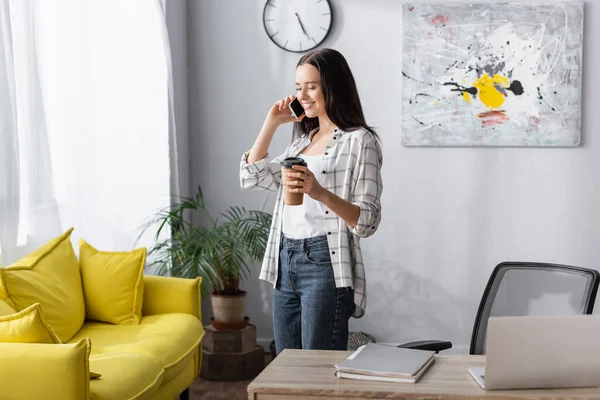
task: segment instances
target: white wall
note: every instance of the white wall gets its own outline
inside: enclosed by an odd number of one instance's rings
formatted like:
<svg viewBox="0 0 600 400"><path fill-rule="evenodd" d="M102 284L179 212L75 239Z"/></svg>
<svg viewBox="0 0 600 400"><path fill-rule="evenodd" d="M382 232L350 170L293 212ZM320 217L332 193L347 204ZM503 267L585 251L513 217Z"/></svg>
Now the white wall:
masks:
<svg viewBox="0 0 600 400"><path fill-rule="evenodd" d="M494 265L504 260L545 261L597 268L600 261L600 215L595 209L600 203L600 140L594 135L600 123L598 112L600 78L594 73L600 60L600 24L600 0L587 1L584 55L583 147L577 148L402 148L400 126L402 2L393 0L330 0L335 13L334 30L324 44L344 53L354 73L368 123L374 125L383 139L384 161L383 221L376 235L363 241L368 281L369 301L365 318L351 320L351 329L372 333L380 343L439 338L454 341L456 351L467 351L473 320L483 288ZM234 204L259 209L266 200L270 212L275 196L243 192L239 189L238 172L240 154L251 146L271 103L293 92L295 65L300 55L284 52L272 44L262 28L263 0L194 0L189 3L188 41L191 173L192 188L201 183L210 210L215 214ZM271 305L271 286L257 280L257 273L242 286L249 291L248 315L258 328L259 339L272 338ZM291 126L278 131L270 154L279 154L290 140Z"/></svg>

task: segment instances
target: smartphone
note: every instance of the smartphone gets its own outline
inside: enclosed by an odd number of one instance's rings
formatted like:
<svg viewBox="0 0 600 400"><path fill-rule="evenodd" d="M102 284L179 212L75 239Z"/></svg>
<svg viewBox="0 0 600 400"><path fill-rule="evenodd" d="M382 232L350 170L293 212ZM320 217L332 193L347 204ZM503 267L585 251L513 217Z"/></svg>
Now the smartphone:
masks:
<svg viewBox="0 0 600 400"><path fill-rule="evenodd" d="M297 98L296 98L291 102L289 104L289 108L291 112L293 117L297 119L299 118L303 115L305 111L301 104Z"/></svg>

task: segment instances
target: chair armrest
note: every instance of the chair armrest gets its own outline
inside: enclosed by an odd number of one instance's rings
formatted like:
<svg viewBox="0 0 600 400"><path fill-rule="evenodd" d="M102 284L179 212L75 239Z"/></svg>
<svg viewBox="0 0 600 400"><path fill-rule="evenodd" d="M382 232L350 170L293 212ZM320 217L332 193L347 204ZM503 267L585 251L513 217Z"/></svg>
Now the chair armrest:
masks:
<svg viewBox="0 0 600 400"><path fill-rule="evenodd" d="M89 355L91 348L90 338L83 338L78 343L70 344L40 344L0 343L0 398L4 400L32 399L65 400L81 400L90 398Z"/></svg>
<svg viewBox="0 0 600 400"><path fill-rule="evenodd" d="M191 279L144 275L144 296L142 312L143 316L171 313L186 313L194 316L201 320L201 294L200 290L201 278Z"/></svg>
<svg viewBox="0 0 600 400"><path fill-rule="evenodd" d="M434 351L437 353L440 351L452 348L452 343L448 341L432 340L427 340L423 341L418 341L406 343L396 346L402 348L408 348L413 349Z"/></svg>

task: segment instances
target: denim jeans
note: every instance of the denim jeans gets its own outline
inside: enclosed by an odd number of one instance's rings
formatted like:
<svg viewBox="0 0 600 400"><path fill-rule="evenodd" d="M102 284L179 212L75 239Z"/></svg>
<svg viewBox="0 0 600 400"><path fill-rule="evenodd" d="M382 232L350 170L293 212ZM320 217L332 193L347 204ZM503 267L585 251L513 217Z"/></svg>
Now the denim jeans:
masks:
<svg viewBox="0 0 600 400"><path fill-rule="evenodd" d="M290 239L282 235L280 251L278 277L273 297L274 336L277 354L286 349L347 350L348 322L354 311L354 292L350 287L336 288L326 235L304 239Z"/></svg>

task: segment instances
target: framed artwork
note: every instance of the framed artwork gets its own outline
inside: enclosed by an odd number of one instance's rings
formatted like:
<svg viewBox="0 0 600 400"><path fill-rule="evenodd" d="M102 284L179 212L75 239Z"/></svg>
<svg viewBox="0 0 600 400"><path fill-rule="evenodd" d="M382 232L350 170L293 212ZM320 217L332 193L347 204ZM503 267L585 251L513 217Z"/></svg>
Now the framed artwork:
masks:
<svg viewBox="0 0 600 400"><path fill-rule="evenodd" d="M576 146L580 145L583 26L583 2L564 2L541 4L507 3L437 4L406 4L403 9L402 118L402 143L406 146Z"/></svg>

